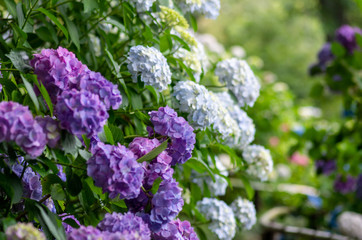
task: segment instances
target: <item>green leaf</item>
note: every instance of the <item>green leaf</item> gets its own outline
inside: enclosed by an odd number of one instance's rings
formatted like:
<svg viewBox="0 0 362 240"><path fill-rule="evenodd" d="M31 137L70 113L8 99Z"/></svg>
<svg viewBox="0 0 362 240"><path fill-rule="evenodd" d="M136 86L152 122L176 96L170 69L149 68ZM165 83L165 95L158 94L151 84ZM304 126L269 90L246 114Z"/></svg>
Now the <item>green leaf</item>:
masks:
<svg viewBox="0 0 362 240"><path fill-rule="evenodd" d="M337 42L333 42L331 46L331 50L334 55L338 57L342 57L346 54L346 50L342 45Z"/></svg>
<svg viewBox="0 0 362 240"><path fill-rule="evenodd" d="M49 94L47 90L41 82L40 84L36 77L35 75L34 77L34 81L43 97L50 111L51 116L53 116L53 105L50 98Z"/></svg>
<svg viewBox="0 0 362 240"><path fill-rule="evenodd" d="M110 124L108 124L108 126L111 132L112 132L113 138L115 143L119 143L118 142L122 144L124 141L124 135L122 130L118 127L114 125Z"/></svg>
<svg viewBox="0 0 362 240"><path fill-rule="evenodd" d="M362 11L362 0L355 0L357 4L357 5L360 9L361 13Z"/></svg>
<svg viewBox="0 0 362 240"><path fill-rule="evenodd" d="M117 206L121 208L127 209L127 207L124 200L123 199L119 199L119 198L114 201L111 201L110 203Z"/></svg>
<svg viewBox="0 0 362 240"><path fill-rule="evenodd" d="M114 141L112 133L109 128L108 125L104 125L104 132L108 143L111 143L109 144L114 145Z"/></svg>
<svg viewBox="0 0 362 240"><path fill-rule="evenodd" d="M23 59L21 51L17 50L10 50L12 51L8 54L5 55L11 60L11 61L16 69L20 71L25 73L32 69L30 65L28 65L26 61Z"/></svg>
<svg viewBox="0 0 362 240"><path fill-rule="evenodd" d="M39 103L36 95L34 91L33 87L26 79L23 75L22 73L21 76L21 77L30 97L32 101L33 102L37 112L39 111Z"/></svg>
<svg viewBox="0 0 362 240"><path fill-rule="evenodd" d="M50 194L51 192L52 186L53 184L57 184L64 185L64 183L60 178L58 175L54 174L48 174L48 175L41 179L42 189L42 191L43 195Z"/></svg>
<svg viewBox="0 0 362 240"><path fill-rule="evenodd" d="M16 18L17 16L17 11L15 2L11 0L5 0L6 11L7 9L13 17Z"/></svg>
<svg viewBox="0 0 362 240"><path fill-rule="evenodd" d="M97 0L83 0L84 12L86 13L90 12L94 9L97 9L98 8L98 4Z"/></svg>
<svg viewBox="0 0 362 240"><path fill-rule="evenodd" d="M53 14L47 10L43 8L39 8L35 10L38 11L39 11L46 15L48 18L52 20L64 34L67 40L68 40L69 36L67 29L65 28Z"/></svg>
<svg viewBox="0 0 362 240"><path fill-rule="evenodd" d="M108 23L113 25L120 29L122 32L125 32L125 28L124 25L123 25L119 22L115 20L110 18L111 19L106 19L108 20L104 22L107 23Z"/></svg>
<svg viewBox="0 0 362 240"><path fill-rule="evenodd" d="M67 198L66 197L65 193L61 185L59 184L54 184L51 189L51 193L50 193L53 200L56 200L63 201Z"/></svg>
<svg viewBox="0 0 362 240"><path fill-rule="evenodd" d="M78 152L79 146L80 148L82 144L80 142L74 135L67 133L66 132L64 136L62 136L61 143L62 148L65 153L69 153L75 156Z"/></svg>
<svg viewBox="0 0 362 240"><path fill-rule="evenodd" d="M73 21L70 21L66 15L63 16L64 18L69 31L70 37L72 41L75 45L77 47L78 51L80 51L80 47L79 36L78 30L76 26Z"/></svg>
<svg viewBox="0 0 362 240"><path fill-rule="evenodd" d="M67 176L66 187L67 190L72 196L76 196L81 192L82 188L82 183L80 177L76 174L71 171L70 172L66 172L69 173L65 176Z"/></svg>
<svg viewBox="0 0 362 240"><path fill-rule="evenodd" d="M9 175L5 175L1 173L0 174L0 188L9 196L11 200L11 204L18 203L21 199L23 192L23 187L21 183L21 181L17 176L13 174Z"/></svg>
<svg viewBox="0 0 362 240"><path fill-rule="evenodd" d="M196 81L193 74L191 69L186 66L181 59L174 58L178 63L181 67L183 69L184 69L192 81L196 82Z"/></svg>
<svg viewBox="0 0 362 240"><path fill-rule="evenodd" d="M147 87L145 88L149 90L154 97L158 106L159 103L159 96L158 92L154 89L154 87L148 85L144 87Z"/></svg>
<svg viewBox="0 0 362 240"><path fill-rule="evenodd" d="M85 133L84 135L83 133L82 138L85 144L87 149L89 149L90 145L90 139L86 137Z"/></svg>
<svg viewBox="0 0 362 240"><path fill-rule="evenodd" d="M22 7L22 3L20 1L16 6L17 16L18 20L18 24L21 28L23 26L24 22L25 21Z"/></svg>
<svg viewBox="0 0 362 240"><path fill-rule="evenodd" d="M191 51L190 47L189 46L183 39L176 35L172 34L170 36L182 45L183 48L189 51Z"/></svg>
<svg viewBox="0 0 362 240"><path fill-rule="evenodd" d="M154 181L152 188L151 189L152 194L156 194L162 181L162 179L163 178L159 177Z"/></svg>
<svg viewBox="0 0 362 240"><path fill-rule="evenodd" d="M54 237L58 240L66 240L65 232L60 220L59 220L55 214L46 209L46 211L41 205L37 204L36 205L40 212L40 216L38 216L38 218L40 217L42 221L39 221L42 223L46 226Z"/></svg>
<svg viewBox="0 0 362 240"><path fill-rule="evenodd" d="M242 175L241 178L242 181L246 192L247 194L248 199L251 200L253 197L255 192L254 191L254 190L251 185L249 181L246 177Z"/></svg>
<svg viewBox="0 0 362 240"><path fill-rule="evenodd" d="M360 48L362 48L362 35L357 33L355 36L356 37L356 41ZM362 0L361 0L361 4L362 4Z"/></svg>
<svg viewBox="0 0 362 240"><path fill-rule="evenodd" d="M166 140L157 147L155 148L147 154L137 160L139 162L149 161L155 158L162 152L167 148L168 144L168 140Z"/></svg>
<svg viewBox="0 0 362 240"><path fill-rule="evenodd" d="M197 22L196 18L191 14L189 15L190 17L190 22L192 27L195 33L196 32L197 32L198 29Z"/></svg>

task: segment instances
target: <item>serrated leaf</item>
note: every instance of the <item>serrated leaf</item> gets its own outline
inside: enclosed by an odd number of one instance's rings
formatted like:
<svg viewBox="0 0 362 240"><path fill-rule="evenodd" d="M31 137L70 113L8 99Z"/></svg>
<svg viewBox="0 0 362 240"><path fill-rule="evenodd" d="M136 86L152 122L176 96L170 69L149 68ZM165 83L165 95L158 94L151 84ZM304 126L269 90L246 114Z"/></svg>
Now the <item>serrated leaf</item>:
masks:
<svg viewBox="0 0 362 240"><path fill-rule="evenodd" d="M41 12L48 17L51 21L57 25L59 29L63 32L67 40L68 40L69 36L69 34L67 30L52 13L47 10L43 8L39 8L34 11L39 11Z"/></svg>
<svg viewBox="0 0 362 240"><path fill-rule="evenodd" d="M10 50L12 51L8 54L5 55L11 60L11 61L16 69L22 72L28 72L31 68L31 66L27 64L27 63L23 58L21 52L22 51L14 50Z"/></svg>
<svg viewBox="0 0 362 240"><path fill-rule="evenodd" d="M85 150L81 149L79 151L79 155L84 159L87 161L88 160L92 157L92 154L89 152Z"/></svg>
<svg viewBox="0 0 362 240"><path fill-rule="evenodd" d="M245 190L247 194L248 199L251 200L254 196L254 192L255 194L254 190L251 185L249 181L245 176L241 176L241 179L243 183Z"/></svg>
<svg viewBox="0 0 362 240"><path fill-rule="evenodd" d="M30 97L32 101L33 102L37 112L39 111L39 103L36 95L34 91L33 87L26 79L23 75L22 73L21 76L21 77Z"/></svg>
<svg viewBox="0 0 362 240"><path fill-rule="evenodd" d="M149 161L155 158L162 152L167 148L168 144L168 140L166 140L157 147L155 148L147 154L137 160L139 162Z"/></svg>
<svg viewBox="0 0 362 240"><path fill-rule="evenodd" d="M159 177L154 181L152 188L151 189L152 194L156 194L162 181L162 179L163 178Z"/></svg>

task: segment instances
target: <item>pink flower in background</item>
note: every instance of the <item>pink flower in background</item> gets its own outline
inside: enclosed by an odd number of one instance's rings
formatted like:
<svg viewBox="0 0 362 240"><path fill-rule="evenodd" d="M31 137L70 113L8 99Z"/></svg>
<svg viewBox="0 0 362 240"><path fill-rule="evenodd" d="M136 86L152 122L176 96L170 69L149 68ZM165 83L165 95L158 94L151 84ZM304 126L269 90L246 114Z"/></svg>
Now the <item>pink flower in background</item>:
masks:
<svg viewBox="0 0 362 240"><path fill-rule="evenodd" d="M280 143L280 139L278 137L274 136L273 136L269 138L269 144L272 146L276 146Z"/></svg>
<svg viewBox="0 0 362 240"><path fill-rule="evenodd" d="M295 164L299 165L304 166L308 165L309 161L309 160L308 156L301 154L298 152L294 152L292 156L290 157L290 161Z"/></svg>

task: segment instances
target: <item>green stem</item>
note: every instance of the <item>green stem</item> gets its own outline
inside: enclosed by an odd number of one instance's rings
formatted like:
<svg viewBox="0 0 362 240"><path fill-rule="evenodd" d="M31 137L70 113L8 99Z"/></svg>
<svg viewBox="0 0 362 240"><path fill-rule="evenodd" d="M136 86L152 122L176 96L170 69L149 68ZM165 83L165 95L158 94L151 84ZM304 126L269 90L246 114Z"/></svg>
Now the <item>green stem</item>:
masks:
<svg viewBox="0 0 362 240"><path fill-rule="evenodd" d="M33 6L32 5L29 11L26 16L25 20L22 26L21 27L22 30L25 26L27 22L32 11L37 4L39 0L36 0L36 1Z"/></svg>
<svg viewBox="0 0 362 240"><path fill-rule="evenodd" d="M10 71L19 72L19 70L15 69L0 69L0 71Z"/></svg>
<svg viewBox="0 0 362 240"><path fill-rule="evenodd" d="M54 162L59 165L60 165L74 168L82 170L86 170L86 168L84 168L76 166L69 164L57 162Z"/></svg>

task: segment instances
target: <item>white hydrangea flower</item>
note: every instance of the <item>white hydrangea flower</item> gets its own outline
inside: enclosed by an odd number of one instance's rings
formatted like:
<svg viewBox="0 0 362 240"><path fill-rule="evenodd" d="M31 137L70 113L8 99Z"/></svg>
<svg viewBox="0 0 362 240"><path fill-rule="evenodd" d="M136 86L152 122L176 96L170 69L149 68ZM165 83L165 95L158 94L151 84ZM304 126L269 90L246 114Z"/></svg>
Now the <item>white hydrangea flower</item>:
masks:
<svg viewBox="0 0 362 240"><path fill-rule="evenodd" d="M228 185L227 181L221 176L215 174L214 176L215 182L208 174L207 176L203 176L195 171L192 171L192 181L198 185L200 187L201 191L204 191L204 183L207 183L207 186L212 196L224 196ZM214 168L218 169L220 174L224 176L228 176L228 172L225 167L216 155L215 157L215 163L216 167ZM210 157L208 160L209 166L213 168L214 164Z"/></svg>
<svg viewBox="0 0 362 240"><path fill-rule="evenodd" d="M237 220L238 220L241 225L242 230L243 229L250 230L252 227L256 222L256 211L253 202L246 200L248 199L243 199L239 196L237 199L232 202L231 207Z"/></svg>
<svg viewBox="0 0 362 240"><path fill-rule="evenodd" d="M219 240L230 240L234 238L236 230L236 223L233 211L226 203L220 200L212 198L203 198L202 201L197 202L196 206L199 211L203 214L206 219L212 221L209 225L209 229L218 236Z"/></svg>
<svg viewBox="0 0 362 240"><path fill-rule="evenodd" d="M202 0L177 0L177 2L179 6L183 13L189 13L187 12L193 13L197 12L200 8L202 4Z"/></svg>
<svg viewBox="0 0 362 240"><path fill-rule="evenodd" d="M240 137L237 142L238 143L232 147L237 147L240 149L242 149L248 145L254 140L255 132L255 125L253 124L253 120L247 115L245 111L243 111L240 107L236 105L234 101L231 97L227 92L219 92L221 93L216 93L219 99L223 104L223 106L225 106L228 111L230 115L237 123L240 130Z"/></svg>
<svg viewBox="0 0 362 240"><path fill-rule="evenodd" d="M185 65L190 68L196 81L199 82L202 71L202 69L200 61L196 53L195 52L186 50L186 49L181 48L174 53L174 57L182 60Z"/></svg>
<svg viewBox="0 0 362 240"><path fill-rule="evenodd" d="M219 16L220 8L220 0L202 0L202 2L201 6L198 10L198 12L204 15L206 16L204 17L211 19L215 19Z"/></svg>
<svg viewBox="0 0 362 240"><path fill-rule="evenodd" d="M99 37L98 37L92 33L88 35L90 36L89 37L92 45L93 45L95 56L99 57L101 54L101 43Z"/></svg>
<svg viewBox="0 0 362 240"><path fill-rule="evenodd" d="M137 10L137 12L143 12L147 11L151 8L153 4L156 0L126 0L129 2L134 4Z"/></svg>
<svg viewBox="0 0 362 240"><path fill-rule="evenodd" d="M191 81L180 81L175 85L173 94L178 101L180 111L189 113L188 119L193 127L197 129L203 129L211 125L214 121L215 117L213 109L216 107L211 100L210 92L203 86L198 84Z"/></svg>
<svg viewBox="0 0 362 240"><path fill-rule="evenodd" d="M129 52L127 60L128 64L128 68L132 76L134 82L137 82L138 75L141 75L141 79L146 85L150 85L154 87L160 91L166 90L168 85L171 83L171 72L168 64L166 59L159 50L153 47L145 47L140 45L131 48Z"/></svg>
<svg viewBox="0 0 362 240"><path fill-rule="evenodd" d="M216 132L220 133L220 138L225 141L226 145L232 146L236 145L239 141L241 134L238 124L232 117L229 112L224 106L222 102L214 93L210 92L211 98L213 102L214 105L216 105L215 109L213 110L216 117L214 119L213 127Z"/></svg>
<svg viewBox="0 0 362 240"><path fill-rule="evenodd" d="M223 45L219 43L215 37L216 36L214 36L210 34L197 34L196 36L197 40L201 42L206 48L208 51L221 55L225 54L225 50Z"/></svg>
<svg viewBox="0 0 362 240"><path fill-rule="evenodd" d="M273 168L273 161L269 150L264 148L263 146L257 145L248 145L244 150L242 154L244 160L248 163L247 172L250 175L258 178L262 181L264 181L268 179L268 175L272 172Z"/></svg>
<svg viewBox="0 0 362 240"><path fill-rule="evenodd" d="M220 82L225 83L229 90L233 92L236 97L238 101L238 105L242 107L249 105L248 106L252 107L259 95L260 85L257 79L251 69L249 65L243 60L234 58L225 60L218 63L215 71L215 75L219 77Z"/></svg>

